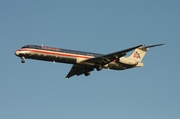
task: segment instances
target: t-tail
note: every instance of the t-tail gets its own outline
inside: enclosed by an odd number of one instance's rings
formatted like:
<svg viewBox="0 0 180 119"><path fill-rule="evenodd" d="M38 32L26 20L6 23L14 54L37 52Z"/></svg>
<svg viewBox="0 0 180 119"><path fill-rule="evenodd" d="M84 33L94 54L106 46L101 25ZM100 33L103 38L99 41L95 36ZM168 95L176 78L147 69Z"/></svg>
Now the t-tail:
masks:
<svg viewBox="0 0 180 119"><path fill-rule="evenodd" d="M143 66L143 63L141 62L143 59L146 53L149 49L149 48L163 45L165 44L155 44L157 45L146 46L142 46L140 47L135 49L134 51L128 58L132 59L138 62L137 66Z"/></svg>

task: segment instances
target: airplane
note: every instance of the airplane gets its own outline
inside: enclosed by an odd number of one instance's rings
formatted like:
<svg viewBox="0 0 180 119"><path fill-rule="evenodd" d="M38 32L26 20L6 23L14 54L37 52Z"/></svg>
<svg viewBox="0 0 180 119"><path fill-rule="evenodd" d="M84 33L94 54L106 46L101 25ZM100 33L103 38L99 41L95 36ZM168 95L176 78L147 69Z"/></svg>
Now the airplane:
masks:
<svg viewBox="0 0 180 119"><path fill-rule="evenodd" d="M79 75L83 74L87 76L91 74L89 73L95 69L98 71L102 70L102 68L116 70L123 70L138 67L143 67L143 63L141 62L149 48L163 45L165 44L157 44L155 45L148 46L142 45L140 45L123 50L116 52L108 54L102 54L87 52L78 51L65 49L50 47L42 45L43 46L33 45L26 45L19 49L14 52L16 56L20 57L22 63L25 63L25 58L27 59L31 59L47 61L65 63L69 64L73 64L72 68L71 69L65 78L69 78L75 75L79 76ZM131 51L134 50L130 56L124 57L126 53Z"/></svg>

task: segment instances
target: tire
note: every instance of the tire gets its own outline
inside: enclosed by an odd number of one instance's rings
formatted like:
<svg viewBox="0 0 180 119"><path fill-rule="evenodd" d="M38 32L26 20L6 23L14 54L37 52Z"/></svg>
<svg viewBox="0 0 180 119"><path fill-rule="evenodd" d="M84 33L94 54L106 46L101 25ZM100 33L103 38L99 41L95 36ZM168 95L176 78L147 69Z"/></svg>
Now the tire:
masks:
<svg viewBox="0 0 180 119"><path fill-rule="evenodd" d="M89 76L90 74L90 72L85 72L84 74L85 76Z"/></svg>

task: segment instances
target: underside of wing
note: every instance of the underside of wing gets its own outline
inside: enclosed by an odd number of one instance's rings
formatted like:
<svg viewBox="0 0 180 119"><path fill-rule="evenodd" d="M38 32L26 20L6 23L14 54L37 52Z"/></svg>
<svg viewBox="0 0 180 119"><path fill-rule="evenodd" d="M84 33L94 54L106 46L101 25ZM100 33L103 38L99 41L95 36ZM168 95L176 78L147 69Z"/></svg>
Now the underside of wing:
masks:
<svg viewBox="0 0 180 119"><path fill-rule="evenodd" d="M90 72L94 70L95 69L91 66L85 65L76 64L74 65L73 66L70 71L66 77L67 78L69 78L75 75L79 75L77 76L84 74L87 76L91 73Z"/></svg>

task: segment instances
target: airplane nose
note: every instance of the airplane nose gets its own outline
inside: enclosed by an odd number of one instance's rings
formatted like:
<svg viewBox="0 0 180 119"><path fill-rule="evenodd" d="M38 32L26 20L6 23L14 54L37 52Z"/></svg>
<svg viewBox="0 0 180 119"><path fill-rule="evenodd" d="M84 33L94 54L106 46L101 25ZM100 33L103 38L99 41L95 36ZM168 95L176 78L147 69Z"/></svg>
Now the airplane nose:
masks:
<svg viewBox="0 0 180 119"><path fill-rule="evenodd" d="M17 50L13 53L17 56L19 55L19 51Z"/></svg>

